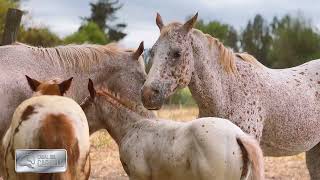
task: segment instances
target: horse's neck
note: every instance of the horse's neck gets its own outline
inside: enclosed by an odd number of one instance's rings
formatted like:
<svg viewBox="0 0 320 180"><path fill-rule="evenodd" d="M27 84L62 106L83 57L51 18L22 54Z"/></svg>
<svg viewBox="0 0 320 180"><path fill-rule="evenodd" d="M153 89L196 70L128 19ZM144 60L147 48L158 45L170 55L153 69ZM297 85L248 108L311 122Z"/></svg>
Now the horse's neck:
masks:
<svg viewBox="0 0 320 180"><path fill-rule="evenodd" d="M55 75L62 78L60 79L67 79L71 77L75 77L74 78L72 85L67 93L67 95L74 99L79 103L87 96L88 92L86 84L87 84L89 78L93 80L95 84L99 84L106 81L111 75L117 69L121 66L118 61L107 57L106 56L103 60L93 63L88 69L84 71L76 68L78 67L66 68L61 67L56 71L60 73Z"/></svg>
<svg viewBox="0 0 320 180"><path fill-rule="evenodd" d="M109 110L105 112L104 108L108 108L105 106L101 108L101 114L105 120L104 121L105 127L106 129L114 140L115 140L118 145L120 145L122 140L127 134L136 130L137 130L134 125L135 124L140 121L144 121L144 117L143 117L137 113L134 112L123 107L112 107L111 114Z"/></svg>
<svg viewBox="0 0 320 180"><path fill-rule="evenodd" d="M200 113L199 112L199 116L218 116L222 112L220 109L225 102L227 98L224 91L226 87L225 80L227 77L225 74L224 70L218 61L219 51L214 47L210 47L207 37L203 36L196 34L198 35L192 36L193 40L193 45L194 71L189 87L193 96L198 104Z"/></svg>

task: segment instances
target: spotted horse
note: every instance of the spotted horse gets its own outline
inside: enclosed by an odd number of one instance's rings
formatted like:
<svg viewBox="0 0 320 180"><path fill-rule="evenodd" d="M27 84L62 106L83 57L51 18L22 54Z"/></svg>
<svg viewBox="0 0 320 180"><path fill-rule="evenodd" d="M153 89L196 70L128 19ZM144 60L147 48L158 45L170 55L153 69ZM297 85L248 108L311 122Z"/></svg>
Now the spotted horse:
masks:
<svg viewBox="0 0 320 180"><path fill-rule="evenodd" d="M255 138L248 135L230 121L225 119L209 117L187 122L179 122L149 117L143 112L136 108L136 104L129 99L124 98L106 88L96 90L90 79L88 86L90 94L81 105L88 119L89 124L103 124L102 128L107 130L119 146L120 159L124 169L128 175L130 180L192 180L196 180L200 179L205 180L229 180L233 179L244 180L251 178L250 171L254 180L264 180L264 168L263 155L258 143Z"/></svg>
<svg viewBox="0 0 320 180"><path fill-rule="evenodd" d="M7 180L32 180L36 179L77 180L88 180L90 173L90 158L89 154L90 150L89 133L88 123L85 115L80 106L73 99L61 96L68 90L71 84L72 78L60 83L56 80L52 80L41 82L30 78L26 76L31 89L35 91L34 96L22 102L15 111L10 126L3 139L2 150L4 159L2 173ZM66 172L60 173L16 173L15 168L15 149L66 149L67 153L67 168Z"/></svg>
<svg viewBox="0 0 320 180"><path fill-rule="evenodd" d="M284 69L271 69L262 65L252 56L246 53L235 53L230 49L226 48L219 40L194 28L198 14L194 16L185 23L174 22L167 25L163 23L161 16L157 13L156 23L160 30L160 36L149 52L153 63L142 91L142 101L147 109L159 109L165 100L178 89L188 86L199 107L199 117L219 117L229 119L244 131L256 137L260 142L265 156L284 156L295 155L302 152L306 152L306 162L312 180L320 180L320 60L314 60L295 67Z"/></svg>

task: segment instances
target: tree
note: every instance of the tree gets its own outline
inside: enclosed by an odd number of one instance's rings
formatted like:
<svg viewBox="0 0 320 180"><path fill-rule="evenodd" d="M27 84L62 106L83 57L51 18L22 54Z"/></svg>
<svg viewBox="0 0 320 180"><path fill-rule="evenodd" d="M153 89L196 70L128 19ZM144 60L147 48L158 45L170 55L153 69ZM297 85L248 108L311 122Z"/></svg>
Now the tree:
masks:
<svg viewBox="0 0 320 180"><path fill-rule="evenodd" d="M238 48L237 44L238 40L238 35L236 30L231 26L227 24L223 24L217 21L211 21L206 24L203 20L199 20L196 25L195 28L199 29L200 30L204 33L210 34L212 36L218 38L221 42L227 46L228 46L235 50L233 51L238 51Z"/></svg>
<svg viewBox="0 0 320 180"><path fill-rule="evenodd" d="M44 28L30 28L24 29L26 28L21 28L20 31L18 38L18 41L21 42L29 44L35 46L47 47L51 47L56 46L61 43L61 41L59 37L48 29L49 28L42 27Z"/></svg>
<svg viewBox="0 0 320 180"><path fill-rule="evenodd" d="M120 3L119 5L119 0L116 0L112 2L109 0L99 0L95 3L90 3L91 9L91 16L83 19L88 22L95 22L104 33L105 31L108 35L108 38L112 41L117 41L125 37L126 35L123 31L123 30L127 25L123 23L120 23L113 25L110 24L118 18L115 15L116 11L117 11L123 7Z"/></svg>
<svg viewBox="0 0 320 180"><path fill-rule="evenodd" d="M268 60L268 53L272 42L272 38L270 34L270 31L269 26L261 15L257 14L254 18L253 22L250 20L241 35L241 50L249 53L256 57L262 64L269 66L271 64Z"/></svg>
<svg viewBox="0 0 320 180"><path fill-rule="evenodd" d="M99 27L96 23L92 22L88 22L84 24L83 24L79 30L79 31L76 32L68 36L64 39L64 43L68 44L71 43L78 43L78 44L82 43L86 43L105 44L109 42L105 34Z"/></svg>
<svg viewBox="0 0 320 180"><path fill-rule="evenodd" d="M312 26L312 24L301 15L294 17L287 15L281 19L275 18L271 24L273 33L273 42L271 50L270 48L269 58L272 62L272 66L278 68L284 68L299 65L310 60L315 59L320 57L320 38L319 31Z"/></svg>

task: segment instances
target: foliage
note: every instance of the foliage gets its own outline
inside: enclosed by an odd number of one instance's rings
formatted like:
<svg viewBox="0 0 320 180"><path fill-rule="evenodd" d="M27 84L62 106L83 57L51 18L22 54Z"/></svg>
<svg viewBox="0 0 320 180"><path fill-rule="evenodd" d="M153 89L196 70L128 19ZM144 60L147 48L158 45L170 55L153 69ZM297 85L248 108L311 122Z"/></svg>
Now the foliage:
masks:
<svg viewBox="0 0 320 180"><path fill-rule="evenodd" d="M118 10L122 8L122 5L118 3L120 2L117 0L113 1L113 2L109 0L99 0L95 3L90 3L91 9L91 16L83 19L88 22L95 22L103 32L107 32L111 41L117 41L125 37L126 35L123 31L123 30L127 25L124 23L120 23L115 25L111 25L111 22L115 21L117 19L115 15L115 14Z"/></svg>
<svg viewBox="0 0 320 180"><path fill-rule="evenodd" d="M241 36L241 47L243 51L248 52L253 55L262 63L267 66L271 64L268 60L267 56L272 42L272 38L270 32L270 28L266 21L265 20L261 15L257 14L254 18L253 22L249 21L246 27L242 33Z"/></svg>
<svg viewBox="0 0 320 180"><path fill-rule="evenodd" d="M68 44L73 43L79 43L77 44L86 43L105 44L109 42L104 32L102 31L101 30L98 25L93 22L88 22L84 24L83 24L79 30L79 31L76 32L68 36L64 39L64 43Z"/></svg>
<svg viewBox="0 0 320 180"><path fill-rule="evenodd" d="M59 37L48 29L49 28L28 28L26 29L22 27L18 36L18 41L21 42L29 44L35 46L48 47L52 47L57 45L61 43L61 41Z"/></svg>
<svg viewBox="0 0 320 180"><path fill-rule="evenodd" d="M56 35L47 28L40 27L40 28L35 27L27 28L22 25L21 25L19 34L18 35L18 41L32 45L37 46L45 46L43 47L54 46L60 44L61 42L58 36ZM20 0L0 0L0 36L2 40L2 36L4 28L6 17L7 12L9 8L18 8L20 3Z"/></svg>
<svg viewBox="0 0 320 180"><path fill-rule="evenodd" d="M175 94L170 97L167 103L168 104L173 105L171 104L178 105L183 105L192 106L196 105L196 104L193 98L192 97L190 90L187 88L182 89L178 90Z"/></svg>
<svg viewBox="0 0 320 180"><path fill-rule="evenodd" d="M225 24L223 24L217 21L211 21L205 24L203 20L199 20L196 25L195 28L199 29L200 30L204 33L210 34L212 36L217 38L227 46L228 46L235 50L236 51L238 51L238 47L237 44L238 40L238 36L237 32L232 26Z"/></svg>
<svg viewBox="0 0 320 180"><path fill-rule="evenodd" d="M270 61L272 61L272 67L281 68L296 66L313 59L320 58L320 37L319 33L316 29L312 27L311 23L306 20L302 15L294 17L288 15L279 20L275 17L271 25L273 29L273 39L272 48L270 48L269 57Z"/></svg>

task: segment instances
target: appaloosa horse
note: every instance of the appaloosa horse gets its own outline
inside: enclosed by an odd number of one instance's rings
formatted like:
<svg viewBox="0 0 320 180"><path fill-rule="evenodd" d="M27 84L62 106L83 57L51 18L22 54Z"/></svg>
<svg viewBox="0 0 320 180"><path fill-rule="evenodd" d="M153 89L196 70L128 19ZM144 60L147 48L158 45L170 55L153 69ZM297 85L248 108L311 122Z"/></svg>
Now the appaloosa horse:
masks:
<svg viewBox="0 0 320 180"><path fill-rule="evenodd" d="M154 118L149 118L143 113L136 109L136 104L129 100L121 97L121 95L113 93L107 89L100 89L96 91L90 79L88 86L90 95L82 105L81 105L88 119L89 124L103 124L103 128L107 129L111 136L119 146L120 159L125 170L131 180L196 180L200 179L205 180L234 180L247 179L250 171L254 180L264 180L264 168L263 155L258 143L254 138L246 134L238 127L229 121L224 119L216 118L201 118L194 121L184 122L178 122L167 120L161 120Z"/></svg>
<svg viewBox="0 0 320 180"><path fill-rule="evenodd" d="M176 23L164 25L161 16L157 14L156 22L160 30L160 36L152 48L150 53L153 63L142 91L142 100L145 106L150 109L159 109L166 98L175 92L177 88L188 86L199 107L199 117L215 116L229 119L246 132L255 136L261 143L265 156L281 156L294 155L306 151L306 162L312 179L320 179L320 60L315 60L296 67L285 69L271 69L262 65L251 55L244 53L235 53L226 47L217 39L193 28L197 18L197 14L184 24Z"/></svg>

